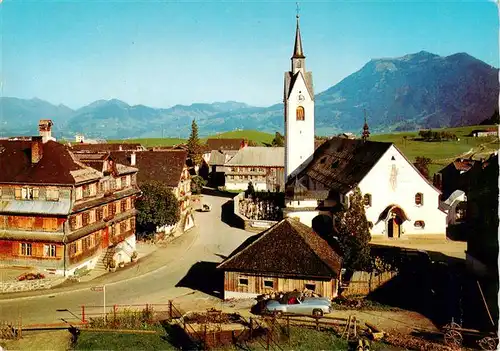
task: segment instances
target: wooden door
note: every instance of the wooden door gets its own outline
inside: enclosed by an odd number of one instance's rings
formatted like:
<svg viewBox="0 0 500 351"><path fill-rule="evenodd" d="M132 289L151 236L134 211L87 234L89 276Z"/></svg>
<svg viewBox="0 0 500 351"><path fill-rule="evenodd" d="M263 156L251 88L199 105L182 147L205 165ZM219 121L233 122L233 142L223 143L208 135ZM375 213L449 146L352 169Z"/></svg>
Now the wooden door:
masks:
<svg viewBox="0 0 500 351"><path fill-rule="evenodd" d="M102 236L101 247L103 248L107 248L109 245L109 227L107 227L102 230Z"/></svg>

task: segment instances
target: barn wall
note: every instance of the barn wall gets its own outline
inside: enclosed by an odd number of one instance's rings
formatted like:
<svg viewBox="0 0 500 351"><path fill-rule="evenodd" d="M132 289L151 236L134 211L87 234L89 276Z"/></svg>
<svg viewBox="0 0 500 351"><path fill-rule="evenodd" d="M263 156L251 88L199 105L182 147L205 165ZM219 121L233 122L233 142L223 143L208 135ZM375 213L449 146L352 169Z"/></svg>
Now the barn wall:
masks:
<svg viewBox="0 0 500 351"><path fill-rule="evenodd" d="M238 272L232 272L226 271L224 274L224 286L225 298L230 295L235 296L234 292L242 295L253 294L257 295L275 292L275 291L284 292L288 292L296 290L303 291L309 283L315 287L314 292L326 297L333 298L337 296L338 281L335 279L327 280L301 279L295 279L276 276L262 276L250 275ZM244 285L240 284L240 279L248 279L248 284ZM266 286L266 282L272 283L272 286Z"/></svg>

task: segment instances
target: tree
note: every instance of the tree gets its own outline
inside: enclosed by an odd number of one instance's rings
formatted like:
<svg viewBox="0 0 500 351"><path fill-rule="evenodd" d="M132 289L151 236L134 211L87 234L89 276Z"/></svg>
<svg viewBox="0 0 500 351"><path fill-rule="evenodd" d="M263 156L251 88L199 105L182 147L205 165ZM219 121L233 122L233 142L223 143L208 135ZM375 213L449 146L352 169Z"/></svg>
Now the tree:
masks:
<svg viewBox="0 0 500 351"><path fill-rule="evenodd" d="M191 192L194 194L200 194L202 191L203 186L205 186L207 182L203 177L196 175L191 177Z"/></svg>
<svg viewBox="0 0 500 351"><path fill-rule="evenodd" d="M252 182L250 181L249 180L248 186L246 192L246 196L247 198L251 196L253 198L254 198L255 192L255 190Z"/></svg>
<svg viewBox="0 0 500 351"><path fill-rule="evenodd" d="M156 232L156 228L168 225L173 225L179 221L180 217L180 208L178 200L173 192L167 187L161 183L157 182L148 182L141 185L142 196L136 203L136 207L138 211L137 218L137 223L139 231L149 233Z"/></svg>
<svg viewBox="0 0 500 351"><path fill-rule="evenodd" d="M188 153L188 157L193 161L194 165L198 165L201 163L202 159L201 145L200 142L198 135L198 127L196 121L193 119L191 127L191 133L187 143Z"/></svg>
<svg viewBox="0 0 500 351"><path fill-rule="evenodd" d="M275 135L274 139L272 141L271 145L274 147L283 147L285 142L284 136L282 135L278 132L276 132Z"/></svg>
<svg viewBox="0 0 500 351"><path fill-rule="evenodd" d="M419 171L426 179L430 179L429 174L428 165L432 163L432 159L422 156L417 156L415 160L414 165Z"/></svg>
<svg viewBox="0 0 500 351"><path fill-rule="evenodd" d="M344 268L351 270L369 270L371 263L370 248L369 244L371 237L364 207L363 198L359 187L356 187L353 194L349 198L349 207L345 212L340 215L339 242L341 248L343 252Z"/></svg>

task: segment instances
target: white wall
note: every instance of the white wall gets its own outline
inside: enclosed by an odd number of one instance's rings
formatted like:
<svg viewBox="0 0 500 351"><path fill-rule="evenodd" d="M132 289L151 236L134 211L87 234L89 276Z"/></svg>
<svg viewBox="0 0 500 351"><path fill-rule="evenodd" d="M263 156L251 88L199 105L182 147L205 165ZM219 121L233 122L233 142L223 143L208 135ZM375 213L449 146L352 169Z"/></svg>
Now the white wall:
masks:
<svg viewBox="0 0 500 351"><path fill-rule="evenodd" d="M378 162L359 184L362 194L370 193L372 197L372 206L365 207L367 219L373 223L372 236L386 236L386 224L383 220L377 223L380 214L390 205L397 205L405 212L410 220L402 223L402 232L401 237L423 234L432 234L437 237L446 235L446 214L438 208L439 202L439 191L429 184L395 147L391 146ZM423 205L418 207L415 203L415 195L418 191L423 194ZM415 228L413 223L417 220L424 220L425 228ZM391 175L394 171L394 186L391 183Z"/></svg>
<svg viewBox="0 0 500 351"><path fill-rule="evenodd" d="M285 215L285 217L295 218L299 218L300 222L310 227L312 227L312 221L319 213L319 211L304 211L296 210L298 211L288 212Z"/></svg>
<svg viewBox="0 0 500 351"><path fill-rule="evenodd" d="M248 184L250 180L235 181L234 179L229 179L229 176L226 175L225 186L227 190L240 190L244 191L248 189ZM251 180L254 187L255 191L267 191L267 186L266 182Z"/></svg>
<svg viewBox="0 0 500 351"><path fill-rule="evenodd" d="M314 101L308 91L302 74L300 74L295 83L288 99L285 104L285 179L310 157L314 152ZM296 121L296 109L299 105L305 108L305 117L304 121ZM303 95L305 100L301 102L298 101L298 95Z"/></svg>

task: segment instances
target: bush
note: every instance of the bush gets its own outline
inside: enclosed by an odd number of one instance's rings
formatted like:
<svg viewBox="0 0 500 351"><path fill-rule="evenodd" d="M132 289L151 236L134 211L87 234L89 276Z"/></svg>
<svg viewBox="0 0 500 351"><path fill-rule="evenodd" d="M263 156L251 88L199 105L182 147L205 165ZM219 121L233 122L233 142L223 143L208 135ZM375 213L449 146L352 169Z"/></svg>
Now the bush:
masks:
<svg viewBox="0 0 500 351"><path fill-rule="evenodd" d="M207 181L200 176L196 175L191 178L191 190L192 194L199 194L202 192L203 186L205 186L207 182Z"/></svg>

